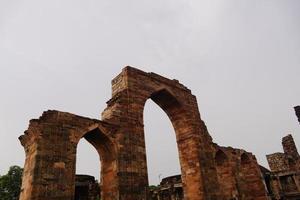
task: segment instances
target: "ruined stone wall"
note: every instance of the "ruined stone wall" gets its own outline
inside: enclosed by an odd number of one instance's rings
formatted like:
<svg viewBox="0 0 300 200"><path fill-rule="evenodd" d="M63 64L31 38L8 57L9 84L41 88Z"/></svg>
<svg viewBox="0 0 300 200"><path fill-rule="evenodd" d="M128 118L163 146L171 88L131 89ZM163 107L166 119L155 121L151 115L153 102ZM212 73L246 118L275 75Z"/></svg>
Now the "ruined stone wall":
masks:
<svg viewBox="0 0 300 200"><path fill-rule="evenodd" d="M292 135L288 135L282 138L282 144L284 152L285 153L275 153L268 155L267 156L268 163L270 167L271 171L276 172L283 171L298 170L299 168L300 162L299 164L300 158L297 149L297 148L293 139Z"/></svg>
<svg viewBox="0 0 300 200"><path fill-rule="evenodd" d="M76 153L77 144L81 138L86 139L97 151L101 160L101 199L110 200L148 200L148 178L145 145L143 112L146 101L150 99L163 109L172 123L174 129L178 147L181 168L182 186L185 200L221 200L231 198L263 200L267 199L255 157L251 154L244 151L231 148L218 147L214 144L200 115L196 98L189 89L177 81L168 79L154 73L147 73L131 67L126 67L112 82L112 97L107 103L107 107L102 113L102 121L83 117L68 113L56 111L46 111L39 119L31 120L27 131L19 138L26 152L25 166L20 200L74 200L75 181ZM288 147L286 151L291 151Z"/></svg>
<svg viewBox="0 0 300 200"><path fill-rule="evenodd" d="M236 164L237 159L233 159L230 152L225 149L217 147L216 149L215 158L217 169L217 173L218 179L220 186L221 191L224 196L225 199L230 199L238 196L237 183L236 175L233 170L237 167ZM226 154L230 153L229 154L229 155Z"/></svg>
<svg viewBox="0 0 300 200"><path fill-rule="evenodd" d="M45 199L49 200L66 199L74 199L74 194L75 184L76 150L79 140L84 136L95 147L101 157L102 166L101 175L103 183L107 186L103 190L102 196L109 200L117 199L118 195L118 181L116 176L117 170L117 163L115 157L116 154L112 135L115 131L115 126L96 120L80 117L69 113L65 113L57 111L46 111L39 119L31 120L28 130L19 138L25 149L26 157L20 200L40 200Z"/></svg>
<svg viewBox="0 0 300 200"><path fill-rule="evenodd" d="M182 172L183 187L185 200L221 199L214 158L211 138L204 123L200 117L196 98L191 91L176 80L171 80L153 73L147 73L127 66L112 82L112 98L107 103L107 107L102 114L103 121L91 119L57 111L47 111L39 119L31 121L28 129L20 139L25 149L26 159L24 178L20 200L55 199L74 199L74 191L76 151L77 144L82 137L89 141L97 150L101 159L101 181L101 197L106 200L114 199L127 200L146 200L148 192L148 180L144 134L143 113L145 102L150 98L164 110L172 122L176 135Z"/></svg>
<svg viewBox="0 0 300 200"><path fill-rule="evenodd" d="M177 176L173 176L167 177L162 179L159 186L150 190L149 200L184 200L182 185L182 182L181 175L175 175Z"/></svg>
<svg viewBox="0 0 300 200"><path fill-rule="evenodd" d="M269 199L268 192L261 168L258 164L255 157L250 153L240 149L235 149L231 147L222 147L214 144L215 159L217 172L217 176L220 187L221 198L217 200L228 200L232 199L249 200L265 200ZM183 187L180 185L181 181L177 179L181 176L171 176L163 179L159 186L151 191L150 198L152 200L165 200L176 199L179 195L178 196L179 187ZM184 199L182 198L178 198L179 200Z"/></svg>
<svg viewBox="0 0 300 200"><path fill-rule="evenodd" d="M235 149L231 147L221 147L215 144L215 152L216 150L215 158L217 165L217 170L218 178L220 185L221 191L224 196L224 199L240 199L244 200L257 199L268 199L267 195L267 191L261 171L255 157L250 153L240 149Z"/></svg>
<svg viewBox="0 0 300 200"><path fill-rule="evenodd" d="M267 155L267 159L271 170L271 174L270 175L271 179L270 181L274 199L289 199L293 200L300 199L300 168L299 155L294 141L292 135L288 135L282 138L282 144L284 153L276 153L269 155Z"/></svg>

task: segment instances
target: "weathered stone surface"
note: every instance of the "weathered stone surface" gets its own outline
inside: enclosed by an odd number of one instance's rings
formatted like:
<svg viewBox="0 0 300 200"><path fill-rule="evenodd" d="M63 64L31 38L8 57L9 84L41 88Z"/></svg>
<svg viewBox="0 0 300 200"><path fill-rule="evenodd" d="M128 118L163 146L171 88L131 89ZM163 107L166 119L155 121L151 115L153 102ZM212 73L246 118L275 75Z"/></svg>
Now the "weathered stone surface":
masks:
<svg viewBox="0 0 300 200"><path fill-rule="evenodd" d="M282 140L282 142L284 153L276 153L269 155L267 155L267 159L271 170L268 174L269 177L266 183L270 191L272 199L277 200L286 199L291 200L295 200L300 199L300 158L295 144L293 139L291 135L286 135Z"/></svg>
<svg viewBox="0 0 300 200"><path fill-rule="evenodd" d="M214 144L215 160L216 165L218 181L220 185L220 189L222 196L220 199L224 200L235 199L245 200L260 199L268 199L267 190L264 181L263 173L254 156L250 153L240 149L236 149L229 147L222 147ZM164 178L158 187L151 191L150 200L182 200L184 199L181 188L182 188L180 176L175 176Z"/></svg>
<svg viewBox="0 0 300 200"><path fill-rule="evenodd" d="M28 129L24 135L20 136L20 140L25 149L26 159L20 200L74 200L76 148L80 139L84 138L94 146L98 152L101 159L101 197L105 200L146 200L148 193L148 179L145 147L143 113L145 102L150 98L165 111L174 127L178 148L181 168L182 186L185 200L223 200L237 196L243 199L253 199L260 200L267 199L261 176L254 156L246 151L218 147L214 144L200 115L196 98L190 90L176 80L170 80L154 73L147 73L131 67L126 67L112 82L112 97L107 103L107 107L102 114L102 120L91 119L64 112L54 111L46 111L39 119L31 120Z"/></svg>
<svg viewBox="0 0 300 200"><path fill-rule="evenodd" d="M241 149L237 149L230 147L221 147L215 144L215 160L217 167L217 171L218 179L223 197L223 199L240 199L244 200L257 199L268 199L266 189L263 181L263 177L259 166L254 155Z"/></svg>
<svg viewBox="0 0 300 200"><path fill-rule="evenodd" d="M63 199L74 199L75 179L75 174L76 148L79 140L83 137L95 147L101 158L101 174L103 187L102 196L106 199L117 199L118 193L117 162L117 153L115 140L113 135L117 131L118 127L112 124L93 119L86 118L63 112L55 111L46 111L39 119L30 121L29 127L25 134L19 138L25 149L26 157L20 200Z"/></svg>

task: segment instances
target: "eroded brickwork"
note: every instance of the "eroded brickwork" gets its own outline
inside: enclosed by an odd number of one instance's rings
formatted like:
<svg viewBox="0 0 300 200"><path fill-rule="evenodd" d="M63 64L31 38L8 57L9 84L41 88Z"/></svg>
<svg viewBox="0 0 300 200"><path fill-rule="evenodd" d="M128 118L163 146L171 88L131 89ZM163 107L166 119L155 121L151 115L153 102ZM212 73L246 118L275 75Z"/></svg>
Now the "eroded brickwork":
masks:
<svg viewBox="0 0 300 200"><path fill-rule="evenodd" d="M101 159L101 198L107 200L146 200L148 195L148 180L145 145L143 113L145 103L149 98L162 108L168 116L174 128L177 142L182 175L182 187L185 200L224 200L230 198L253 199L260 200L267 199L261 178L255 158L252 154L239 150L217 147L213 143L205 125L200 116L196 98L190 90L176 80L170 80L154 73L147 73L131 67L126 67L112 82L112 97L107 103L107 107L102 114L102 120L91 119L64 112L54 111L47 111L38 119L30 121L29 129L19 138L25 149L26 159L20 200L74 200L76 148L80 139L84 138L94 146L98 152Z"/></svg>
<svg viewBox="0 0 300 200"><path fill-rule="evenodd" d="M261 172L260 168L254 155L250 153L240 149L236 149L231 147L221 147L215 144L215 159L217 167L217 171L218 179L223 196L224 200L227 199L237 199L248 200L255 199L260 200L267 199L267 191L264 183L263 176Z"/></svg>
<svg viewBox="0 0 300 200"><path fill-rule="evenodd" d="M264 200L268 199L268 190L266 185L264 179L261 167L257 162L255 156L250 153L240 149L236 149L229 147L223 147L216 145L214 145L216 167L217 169L217 175L220 186L222 197L220 200L238 200L236 199L245 200ZM183 200L183 196L181 194L181 178L179 181L180 175L164 178L158 187L152 190L151 191L151 200Z"/></svg>
<svg viewBox="0 0 300 200"><path fill-rule="evenodd" d="M269 155L267 155L267 159L271 170L269 173L269 186L271 189L272 195L272 199L277 200L283 199L294 200L300 199L300 158L294 141L291 135L286 135L282 140L282 144L284 153L276 153Z"/></svg>
<svg viewBox="0 0 300 200"><path fill-rule="evenodd" d="M19 138L25 149L26 157L20 200L46 200L62 199L60 200L74 199L75 189L75 174L76 148L79 141L83 137L95 147L101 158L101 173L103 188L102 195L106 200L118 199L118 194L117 161L116 157L117 153L116 146L114 139L114 134L117 130L117 126L93 119L86 118L67 113L56 111L46 111L39 119L31 120L28 130Z"/></svg>

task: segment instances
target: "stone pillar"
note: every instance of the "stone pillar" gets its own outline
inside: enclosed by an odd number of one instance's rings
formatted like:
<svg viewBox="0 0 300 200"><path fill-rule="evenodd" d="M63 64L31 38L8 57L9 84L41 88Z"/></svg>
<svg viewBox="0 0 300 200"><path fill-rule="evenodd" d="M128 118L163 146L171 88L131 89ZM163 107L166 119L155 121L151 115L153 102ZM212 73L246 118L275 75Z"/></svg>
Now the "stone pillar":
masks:
<svg viewBox="0 0 300 200"><path fill-rule="evenodd" d="M292 134L291 136L290 134L282 138L282 144L284 152L287 156L291 156L293 159L297 159L299 158L299 154L298 153L297 148L293 139Z"/></svg>
<svg viewBox="0 0 300 200"><path fill-rule="evenodd" d="M69 199L74 198L75 168L74 164L76 156L76 144L72 146L69 142L68 134L65 134L66 130L60 127L53 125L44 128L37 120L32 120L29 128L25 135L20 137L21 142L25 149L26 157L20 200L37 200L46 199L50 200L59 199Z"/></svg>

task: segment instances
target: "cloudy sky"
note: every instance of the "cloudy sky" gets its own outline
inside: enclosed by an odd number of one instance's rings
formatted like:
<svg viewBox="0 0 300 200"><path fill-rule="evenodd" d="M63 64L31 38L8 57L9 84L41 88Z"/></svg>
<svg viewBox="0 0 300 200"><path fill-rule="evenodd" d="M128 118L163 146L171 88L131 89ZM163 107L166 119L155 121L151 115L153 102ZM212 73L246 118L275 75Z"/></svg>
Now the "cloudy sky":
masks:
<svg viewBox="0 0 300 200"><path fill-rule="evenodd" d="M300 2L296 0L243 0L237 1L225 0L151 0L87 0L83 1L75 0L0 0L0 174L4 174L11 165L24 165L24 151L17 138L27 128L29 119L39 117L44 110L53 109L70 112L93 118L99 118L101 112L106 106L105 102L111 97L110 81L128 64L146 71L152 71L173 79L177 79L191 89L197 97L202 118L206 123L214 141L221 145L242 148L254 153L261 164L268 166L264 155L281 150L281 138L288 133L293 133L296 143L300 144L300 127L293 112L293 106L300 104ZM145 128L150 184L156 184L162 177L180 173L174 131L167 116L159 107L149 100L145 108ZM98 177L99 160L94 149L83 140L78 147L78 173L88 173Z"/></svg>

